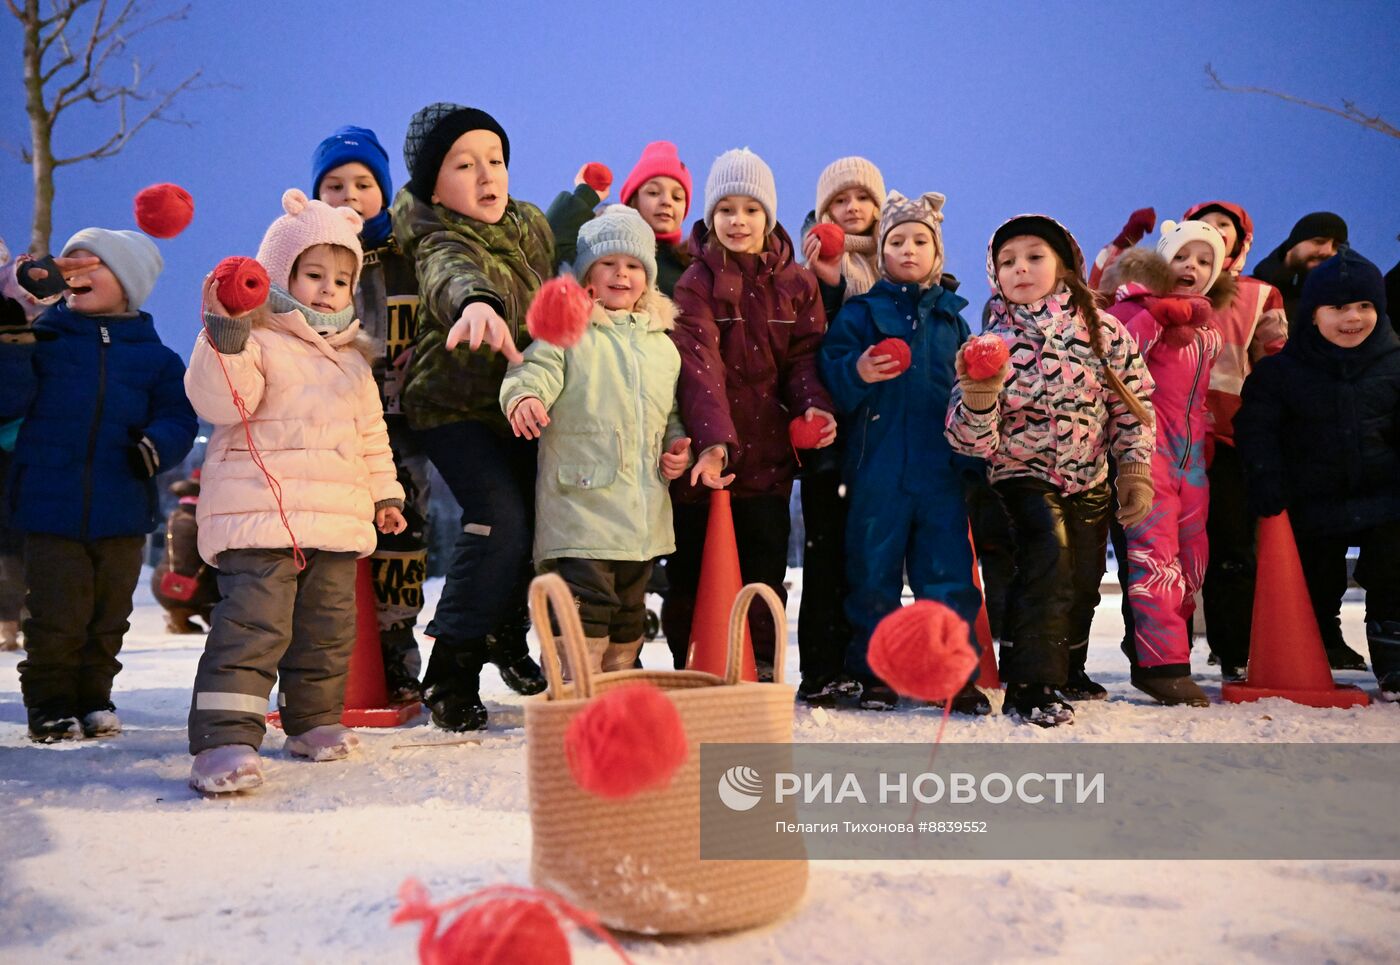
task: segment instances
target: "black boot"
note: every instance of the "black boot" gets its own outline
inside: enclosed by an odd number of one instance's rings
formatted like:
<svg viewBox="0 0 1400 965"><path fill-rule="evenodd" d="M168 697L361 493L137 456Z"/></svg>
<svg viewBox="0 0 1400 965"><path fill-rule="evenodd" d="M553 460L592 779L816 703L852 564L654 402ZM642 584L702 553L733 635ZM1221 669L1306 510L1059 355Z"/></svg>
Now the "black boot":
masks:
<svg viewBox="0 0 1400 965"><path fill-rule="evenodd" d="M1331 648L1326 651L1330 669L1336 670L1359 670L1364 671L1368 669L1366 661L1361 655L1343 643Z"/></svg>
<svg viewBox="0 0 1400 965"><path fill-rule="evenodd" d="M797 689L797 698L811 707L834 707L844 695L840 675L823 675L819 676L803 677Z"/></svg>
<svg viewBox="0 0 1400 965"><path fill-rule="evenodd" d="M32 741L40 743L50 743L68 739L76 739L82 735L81 725L77 717L67 709L52 705L41 705L27 710L28 724L28 736Z"/></svg>
<svg viewBox="0 0 1400 965"><path fill-rule="evenodd" d="M1017 716L1024 722L1047 728L1064 724L1072 724L1074 720L1074 708L1056 693L1055 688L1039 684L1007 684L1003 714Z"/></svg>
<svg viewBox="0 0 1400 965"><path fill-rule="evenodd" d="M1381 699L1388 702L1400 702L1400 621L1367 621L1366 627L1372 665L1379 683Z"/></svg>
<svg viewBox="0 0 1400 965"><path fill-rule="evenodd" d="M486 638L488 659L497 667L503 680L509 688L518 694L526 696L537 694L546 689L547 683L539 666L529 654L527 637L529 626L528 612L523 611L505 622L496 632Z"/></svg>
<svg viewBox="0 0 1400 965"><path fill-rule="evenodd" d="M896 691L879 678L872 676L860 680L861 686L861 694L859 700L859 706L865 710L887 711L895 709L898 705L899 697Z"/></svg>
<svg viewBox="0 0 1400 965"><path fill-rule="evenodd" d="M1091 679L1082 668L1070 670L1066 684L1058 688L1061 695L1065 700L1100 700L1108 698L1107 690L1101 685Z"/></svg>
<svg viewBox="0 0 1400 965"><path fill-rule="evenodd" d="M423 690L418 678L418 668L421 661L412 627L387 630L381 633L381 647L389 704L402 704L417 703L423 699Z"/></svg>
<svg viewBox="0 0 1400 965"><path fill-rule="evenodd" d="M425 701L429 707L432 723L446 730L460 732L484 729L489 715L479 696L479 674L485 660L487 638L482 637L455 644L440 638L435 645L423 683Z"/></svg>
<svg viewBox="0 0 1400 965"><path fill-rule="evenodd" d="M968 716L984 716L991 713L991 704L986 695L972 683L965 684L961 691L952 698L951 707L951 712Z"/></svg>

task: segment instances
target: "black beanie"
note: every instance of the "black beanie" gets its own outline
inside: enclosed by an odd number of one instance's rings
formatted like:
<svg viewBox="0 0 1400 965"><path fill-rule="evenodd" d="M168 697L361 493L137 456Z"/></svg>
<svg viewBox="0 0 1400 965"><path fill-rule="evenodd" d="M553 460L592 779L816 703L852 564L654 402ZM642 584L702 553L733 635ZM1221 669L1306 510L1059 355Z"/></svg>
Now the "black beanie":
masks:
<svg viewBox="0 0 1400 965"><path fill-rule="evenodd" d="M468 131L485 130L498 134L502 144L502 156L507 169L510 161L510 144L505 131L491 115L481 110L447 102L437 102L420 109L410 120L404 143L404 158L410 177L407 187L420 201L430 203L442 161L457 139Z"/></svg>
<svg viewBox="0 0 1400 965"><path fill-rule="evenodd" d="M1339 215L1329 212L1313 212L1300 219L1294 226L1287 239L1281 247L1286 252L1301 242L1320 237L1332 239L1340 246L1347 243L1348 231L1346 223Z"/></svg>
<svg viewBox="0 0 1400 965"><path fill-rule="evenodd" d="M1338 306L1367 300L1375 305L1378 317L1385 317L1387 308L1384 280L1379 268L1349 247L1343 247L1338 254L1324 261L1308 273L1299 298L1298 317L1305 324L1311 322L1316 308L1323 305Z"/></svg>
<svg viewBox="0 0 1400 965"><path fill-rule="evenodd" d="M1072 272L1078 272L1081 268L1075 255L1075 246L1067 231L1052 219L1038 215L1027 215L1014 218L997 229L992 240L992 253L993 265L1002 246L1012 238L1020 236L1034 236L1046 242L1058 255L1063 266Z"/></svg>

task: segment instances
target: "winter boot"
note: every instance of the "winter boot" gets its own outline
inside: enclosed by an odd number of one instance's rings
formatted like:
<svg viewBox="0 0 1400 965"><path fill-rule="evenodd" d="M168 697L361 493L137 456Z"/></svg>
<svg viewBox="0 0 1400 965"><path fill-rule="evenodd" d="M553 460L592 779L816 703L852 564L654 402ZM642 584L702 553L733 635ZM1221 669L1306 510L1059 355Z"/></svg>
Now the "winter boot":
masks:
<svg viewBox="0 0 1400 965"><path fill-rule="evenodd" d="M1147 676L1134 671L1130 678L1131 685L1166 706L1184 705L1198 707L1210 706L1208 697L1190 676Z"/></svg>
<svg viewBox="0 0 1400 965"><path fill-rule="evenodd" d="M81 726L77 717L66 709L47 704L28 709L28 735L31 740L38 743L51 743L68 739L78 739L81 735Z"/></svg>
<svg viewBox="0 0 1400 965"><path fill-rule="evenodd" d="M1091 679L1083 669L1071 669L1066 684L1056 689L1066 701L1101 700L1108 698L1107 690L1101 685Z"/></svg>
<svg viewBox="0 0 1400 965"><path fill-rule="evenodd" d="M116 735L121 733L122 729L121 721L115 712L115 707L109 702L105 706L97 708L83 715L81 719L81 727L83 736L90 739Z"/></svg>
<svg viewBox="0 0 1400 965"><path fill-rule="evenodd" d="M1018 718L1024 722L1045 728L1074 723L1074 707L1067 702L1049 685L1020 683L1007 685L1003 713Z"/></svg>
<svg viewBox="0 0 1400 965"><path fill-rule="evenodd" d="M1366 627L1372 667L1375 671L1380 688L1380 699L1390 702L1400 701L1400 621L1367 621Z"/></svg>
<svg viewBox="0 0 1400 965"><path fill-rule="evenodd" d="M1357 670L1364 671L1368 669L1367 661L1358 653L1343 643L1326 650L1329 665L1332 670Z"/></svg>
<svg viewBox="0 0 1400 965"><path fill-rule="evenodd" d="M398 705L416 703L422 701L422 686L418 679L421 666L421 658L413 631L411 626L395 628L381 632L381 649L389 703Z"/></svg>
<svg viewBox="0 0 1400 965"><path fill-rule="evenodd" d="M203 794L219 794L237 792L254 789L263 783L261 760L256 749L246 744L229 744L206 749L195 755L188 782L190 787Z"/></svg>
<svg viewBox="0 0 1400 965"><path fill-rule="evenodd" d="M302 734L287 737L284 748L292 755L318 762L344 759L361 744L359 739L352 731L338 723L317 726Z"/></svg>
<svg viewBox="0 0 1400 965"><path fill-rule="evenodd" d="M890 686L877 677L872 676L861 680L862 690L859 700L859 707L866 710L887 711L895 709L898 705L899 696Z"/></svg>
<svg viewBox="0 0 1400 965"><path fill-rule="evenodd" d="M847 693L841 688L842 680L839 675L803 677L797 689L797 699L811 707L834 707Z"/></svg>
<svg viewBox="0 0 1400 965"><path fill-rule="evenodd" d="M984 716L991 713L991 703L987 696L970 681L951 700L951 712L967 716Z"/></svg>
<svg viewBox="0 0 1400 965"><path fill-rule="evenodd" d="M488 659L497 667L503 680L510 689L521 695L528 696L542 692L548 686L539 666L529 653L527 637L529 626L528 616L523 612L511 618L494 633L486 638Z"/></svg>
<svg viewBox="0 0 1400 965"><path fill-rule="evenodd" d="M590 669L594 675L602 672L606 653L609 648L610 641L608 637L585 637ZM559 653L563 679L569 681L573 679L572 669L570 663L567 650L561 647Z"/></svg>
<svg viewBox="0 0 1400 965"><path fill-rule="evenodd" d="M484 729L489 715L479 696L479 678L486 651L487 638L482 637L455 644L440 638L434 648L423 682L424 700L429 707L432 723L446 730L460 732Z"/></svg>
<svg viewBox="0 0 1400 965"><path fill-rule="evenodd" d="M18 621L12 620L0 621L0 652L16 651L22 648L19 639L20 626Z"/></svg>
<svg viewBox="0 0 1400 965"><path fill-rule="evenodd" d="M602 672L611 672L631 669L635 666L638 654L643 643L643 639L639 638L629 643L618 643L609 641L602 656L601 665Z"/></svg>
<svg viewBox="0 0 1400 965"><path fill-rule="evenodd" d="M1388 702L1400 702L1400 670L1385 675L1378 680L1380 690L1379 695L1382 700Z"/></svg>
<svg viewBox="0 0 1400 965"><path fill-rule="evenodd" d="M174 609L166 612L166 631L171 634L193 634L206 632L205 628L193 622L194 611L183 609Z"/></svg>
<svg viewBox="0 0 1400 965"><path fill-rule="evenodd" d="M1245 683L1247 676L1247 667L1228 664L1221 662L1221 678L1223 683Z"/></svg>

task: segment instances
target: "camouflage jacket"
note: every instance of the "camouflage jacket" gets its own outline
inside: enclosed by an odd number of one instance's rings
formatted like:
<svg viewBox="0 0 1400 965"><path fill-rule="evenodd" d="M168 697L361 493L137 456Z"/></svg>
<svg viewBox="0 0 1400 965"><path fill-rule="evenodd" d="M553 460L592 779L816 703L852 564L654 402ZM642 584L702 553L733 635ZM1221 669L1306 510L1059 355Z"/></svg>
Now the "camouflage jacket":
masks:
<svg viewBox="0 0 1400 965"><path fill-rule="evenodd" d="M512 198L500 223L491 225L418 200L405 189L400 191L392 207L395 241L416 266L420 297L417 333L405 376L402 403L413 429L426 429L464 420L485 421L503 434L510 432L497 400L507 365L505 357L484 347L474 352L462 345L449 353L445 347L447 334L467 304L477 300L489 303L510 326L516 345L522 349L531 341L525 327L525 314L532 295L553 272L554 257L552 232L539 208Z"/></svg>
<svg viewBox="0 0 1400 965"><path fill-rule="evenodd" d="M372 362L373 375L380 390L386 418L402 414L401 399L405 367L415 335L419 298L414 263L403 254L392 237L382 246L364 252L364 263L355 297L356 311L364 333L370 338L374 351Z"/></svg>

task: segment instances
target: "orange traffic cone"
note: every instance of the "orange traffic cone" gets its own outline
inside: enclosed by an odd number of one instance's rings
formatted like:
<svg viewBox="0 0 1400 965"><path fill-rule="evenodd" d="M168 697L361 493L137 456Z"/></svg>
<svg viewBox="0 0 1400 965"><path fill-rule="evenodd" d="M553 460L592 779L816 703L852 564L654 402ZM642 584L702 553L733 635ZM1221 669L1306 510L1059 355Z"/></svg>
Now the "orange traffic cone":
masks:
<svg viewBox="0 0 1400 965"><path fill-rule="evenodd" d="M972 576L974 584L982 598L982 603L973 628L981 651L979 666L978 686L985 689L998 689L1002 686L997 665L994 645L980 572L979 562L974 548L972 552ZM969 543L973 543L971 528L969 526Z"/></svg>
<svg viewBox="0 0 1400 965"><path fill-rule="evenodd" d="M1269 697L1279 697L1313 707L1344 707L1369 705L1369 696L1357 687L1334 683L1304 577L1287 512L1260 520L1258 537L1258 577L1254 601L1250 651L1246 682L1239 684L1224 683L1221 697L1228 702L1246 702Z"/></svg>
<svg viewBox="0 0 1400 965"><path fill-rule="evenodd" d="M729 620L733 604L743 586L729 494L726 489L715 489L711 494L706 536L685 668L723 676L726 670ZM757 671L751 640L746 625L741 680L757 681ZM784 635L779 631L776 638L781 641Z"/></svg>
<svg viewBox="0 0 1400 965"><path fill-rule="evenodd" d="M418 715L423 707L417 702L400 705L390 705L383 663L370 559L358 560L356 575L356 641L351 657L345 692L345 708L340 722L347 727L391 727L400 725ZM280 727L280 713L274 712L267 715L268 723Z"/></svg>

